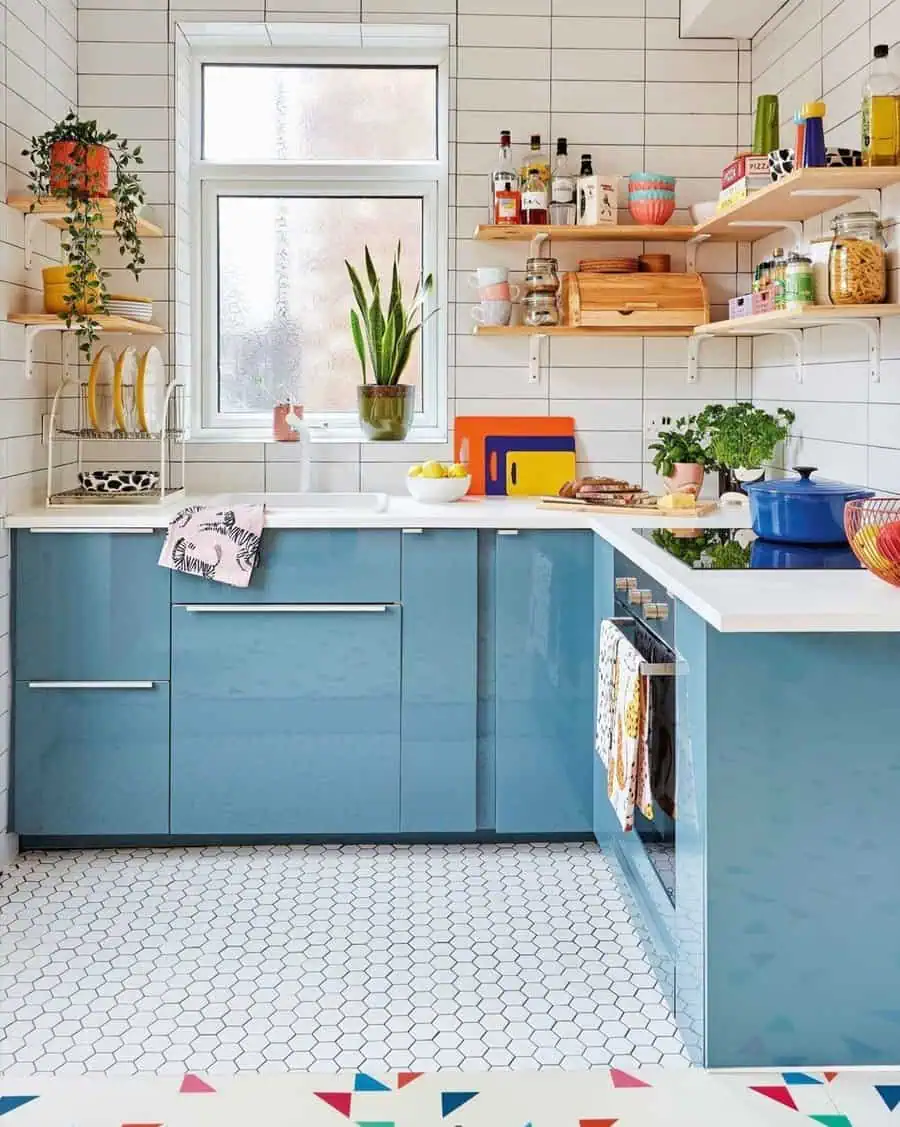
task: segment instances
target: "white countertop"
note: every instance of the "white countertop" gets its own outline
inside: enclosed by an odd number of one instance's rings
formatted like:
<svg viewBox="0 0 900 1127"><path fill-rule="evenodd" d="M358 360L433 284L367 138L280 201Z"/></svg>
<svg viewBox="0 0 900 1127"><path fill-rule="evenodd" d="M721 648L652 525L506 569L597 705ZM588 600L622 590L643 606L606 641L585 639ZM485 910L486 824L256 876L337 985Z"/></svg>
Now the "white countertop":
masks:
<svg viewBox="0 0 900 1127"><path fill-rule="evenodd" d="M593 529L713 626L723 632L900 632L900 590L863 571L693 571L635 532L637 527L748 527L747 509L728 507L702 518L649 517L642 514L593 515L579 511L540 509L532 499L517 500L472 498L451 505L423 505L405 497L391 497L385 512L321 509L281 509L266 511L266 526L288 528L396 528ZM164 528L177 511L189 504L225 504L227 495L182 496L160 505L37 507L7 517L7 527L61 531Z"/></svg>

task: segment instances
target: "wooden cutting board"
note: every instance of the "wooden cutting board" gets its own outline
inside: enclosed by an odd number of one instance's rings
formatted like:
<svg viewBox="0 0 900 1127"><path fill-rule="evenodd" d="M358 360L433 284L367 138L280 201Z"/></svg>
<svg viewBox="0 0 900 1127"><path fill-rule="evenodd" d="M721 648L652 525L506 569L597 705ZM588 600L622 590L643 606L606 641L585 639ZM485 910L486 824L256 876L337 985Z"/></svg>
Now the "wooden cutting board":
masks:
<svg viewBox="0 0 900 1127"><path fill-rule="evenodd" d="M537 507L542 509L573 510L590 513L630 515L637 513L649 516L684 517L704 516L718 509L718 502L700 502L692 508L673 510L660 510L656 506L640 505L617 506L596 504L578 499L567 499L556 497L542 497Z"/></svg>

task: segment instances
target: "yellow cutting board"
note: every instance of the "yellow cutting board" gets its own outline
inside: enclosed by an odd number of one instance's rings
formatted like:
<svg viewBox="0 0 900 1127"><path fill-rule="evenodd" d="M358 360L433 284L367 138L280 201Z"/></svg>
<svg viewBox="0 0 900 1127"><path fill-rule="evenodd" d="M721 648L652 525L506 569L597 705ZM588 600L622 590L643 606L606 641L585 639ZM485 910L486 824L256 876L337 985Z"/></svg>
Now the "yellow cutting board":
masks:
<svg viewBox="0 0 900 1127"><path fill-rule="evenodd" d="M521 451L510 450L506 456L506 496L539 496L558 493L562 485L576 477L576 457L573 451Z"/></svg>

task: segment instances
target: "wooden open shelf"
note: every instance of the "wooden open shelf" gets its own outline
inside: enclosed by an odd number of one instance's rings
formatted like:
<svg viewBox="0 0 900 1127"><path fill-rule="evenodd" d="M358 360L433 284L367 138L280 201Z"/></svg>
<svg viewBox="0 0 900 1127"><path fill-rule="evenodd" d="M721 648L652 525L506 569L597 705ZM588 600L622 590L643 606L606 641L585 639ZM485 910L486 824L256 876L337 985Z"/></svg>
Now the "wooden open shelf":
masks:
<svg viewBox="0 0 900 1127"><path fill-rule="evenodd" d="M551 326L535 327L522 325L504 326L493 326L475 325L474 330L475 335L484 336L517 337L546 336L579 336L596 338L613 336L628 337L652 336L659 337L690 337L694 330L690 327L679 327L667 328L640 326L632 329L618 326L604 327Z"/></svg>
<svg viewBox="0 0 900 1127"><path fill-rule="evenodd" d="M900 304L882 304L876 305L841 306L813 306L799 313L777 311L711 323L697 327L693 334L701 337L755 335L778 330L811 328L843 322L900 315Z"/></svg>
<svg viewBox="0 0 900 1127"><path fill-rule="evenodd" d="M165 331L160 326L117 316L108 316L98 315L94 317L102 332L154 335L161 335ZM63 331L75 331L76 325L68 330L64 321L57 314L11 314L6 318L9 322L22 325Z"/></svg>
<svg viewBox="0 0 900 1127"><path fill-rule="evenodd" d="M784 223L805 221L831 209L853 202L863 192L883 189L900 181L900 167L875 167L871 168L811 168L801 169L759 191L727 211L696 227L693 234L721 240L751 241L782 230ZM743 228L734 225L742 222L765 223L770 222L770 226ZM803 193L825 191L829 195L807 195Z"/></svg>
<svg viewBox="0 0 900 1127"><path fill-rule="evenodd" d="M38 201L32 212L31 208L35 197L28 192L13 192L7 198L7 205L16 210L36 217L50 225L61 229L65 227L65 217L69 211L66 200L57 198L49 198ZM98 199L102 214L101 230L106 234L112 234L115 215L115 203L110 199ZM162 228L148 218L139 216L137 220L137 233L143 238L163 237L164 233Z"/></svg>
<svg viewBox="0 0 900 1127"><path fill-rule="evenodd" d="M625 225L564 225L560 226L506 225L480 225L475 228L475 240L506 241L529 241L540 235L546 235L557 241L654 241L683 242L694 236L695 230L692 226L666 225L646 225L629 224Z"/></svg>

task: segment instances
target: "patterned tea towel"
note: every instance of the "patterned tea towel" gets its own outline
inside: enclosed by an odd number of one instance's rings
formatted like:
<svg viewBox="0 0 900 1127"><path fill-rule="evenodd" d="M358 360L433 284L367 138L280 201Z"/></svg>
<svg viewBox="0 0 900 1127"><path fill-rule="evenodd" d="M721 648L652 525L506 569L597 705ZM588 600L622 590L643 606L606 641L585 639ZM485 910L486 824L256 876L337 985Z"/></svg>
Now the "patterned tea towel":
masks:
<svg viewBox="0 0 900 1127"><path fill-rule="evenodd" d="M184 574L194 575L237 587L248 587L254 566L259 562L261 536L264 520L264 505L238 505L224 510L195 505L181 510L171 521L158 564Z"/></svg>
<svg viewBox="0 0 900 1127"><path fill-rule="evenodd" d="M623 829L628 832L633 829L635 805L650 820L654 816L647 749L648 727L648 705L647 679L641 675L640 669L644 658L613 623L604 620L601 629L598 677L597 719L595 749L607 768L607 791L610 802Z"/></svg>

